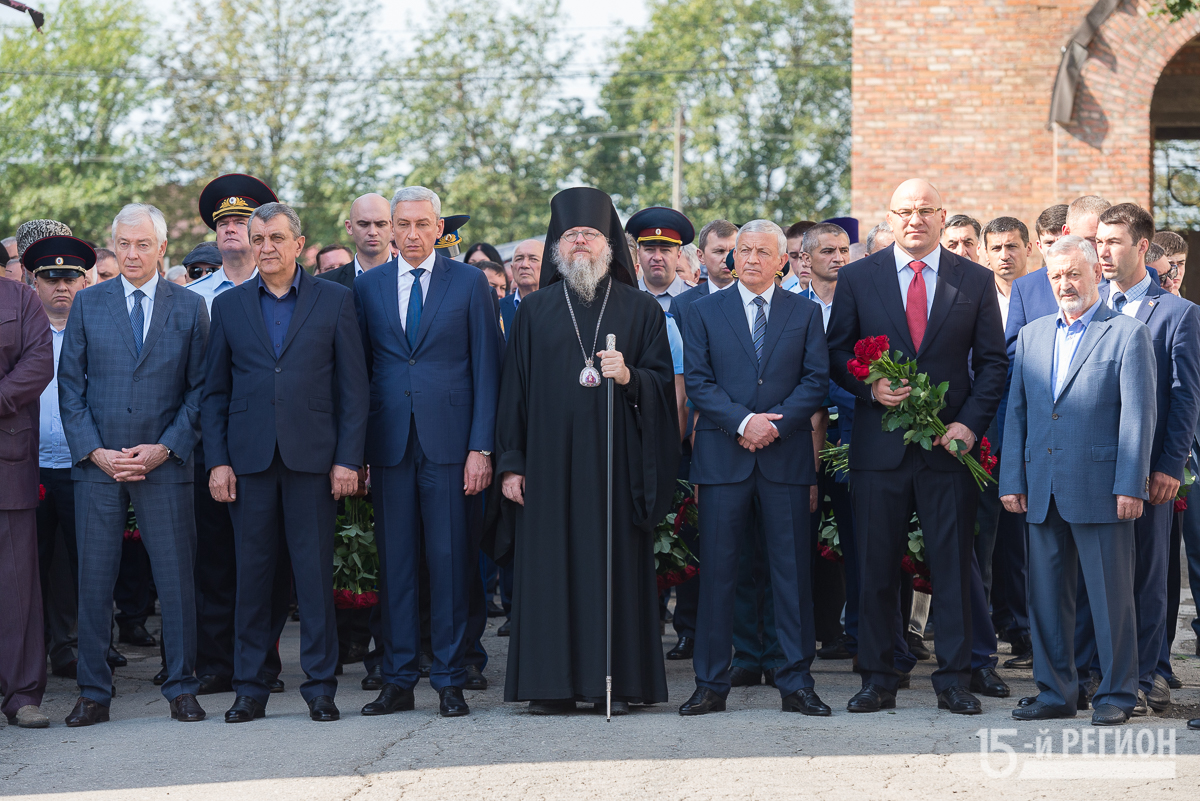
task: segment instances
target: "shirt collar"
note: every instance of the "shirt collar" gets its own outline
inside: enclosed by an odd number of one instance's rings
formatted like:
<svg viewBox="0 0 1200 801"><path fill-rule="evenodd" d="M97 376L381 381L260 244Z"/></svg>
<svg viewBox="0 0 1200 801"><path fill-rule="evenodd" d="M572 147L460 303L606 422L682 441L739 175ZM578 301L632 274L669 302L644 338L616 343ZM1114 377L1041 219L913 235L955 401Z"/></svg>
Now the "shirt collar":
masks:
<svg viewBox="0 0 1200 801"><path fill-rule="evenodd" d="M919 260L925 263L927 269L932 271L936 275L939 271L940 265L941 245ZM893 246L893 252L898 273L906 267L913 261L917 261L897 246Z"/></svg>
<svg viewBox="0 0 1200 801"><path fill-rule="evenodd" d="M290 289L285 293L284 298L289 292L295 291L298 295L298 286L300 279L300 273L304 269L297 264L293 280ZM276 297L266 284L259 273L258 280L258 286L261 291L265 291L273 297Z"/></svg>
<svg viewBox="0 0 1200 801"><path fill-rule="evenodd" d="M156 292L158 281L158 276L156 276L144 284L140 287L136 287L129 282L123 274L118 277L122 284L124 295L127 299L132 295L135 290L140 289L144 294L148 298L153 302Z"/></svg>
<svg viewBox="0 0 1200 801"><path fill-rule="evenodd" d="M673 297L690 288L678 273L675 278L662 293L657 293L653 290L645 283L644 278L639 277L638 282L639 288L651 294L655 297L660 297L664 294Z"/></svg>
<svg viewBox="0 0 1200 801"><path fill-rule="evenodd" d="M1098 299L1092 306L1079 317L1075 322L1068 325L1066 322L1064 313L1060 310L1056 322L1056 328L1064 328L1068 329L1079 323L1082 323L1082 328L1086 329L1087 326L1091 321L1101 304Z"/></svg>
<svg viewBox="0 0 1200 801"><path fill-rule="evenodd" d="M436 256L436 249L421 263L417 267L425 270L427 274L431 274L434 264ZM399 271L401 275L410 272L414 269L402 256L398 256L397 260L399 267Z"/></svg>
<svg viewBox="0 0 1200 801"><path fill-rule="evenodd" d="M1128 303L1130 303L1141 300L1146 294L1150 287L1151 281L1151 277L1148 271L1139 282L1123 293ZM1121 291L1114 282L1110 286L1109 305L1111 305L1113 295Z"/></svg>
<svg viewBox="0 0 1200 801"><path fill-rule="evenodd" d="M361 266L356 253L353 260L355 275L356 277L364 272L364 268Z"/></svg>
<svg viewBox="0 0 1200 801"><path fill-rule="evenodd" d="M709 294L711 294L728 289L737 283L736 279L732 280L723 287L719 287L709 278L707 282L709 285Z"/></svg>
<svg viewBox="0 0 1200 801"><path fill-rule="evenodd" d="M754 299L759 296L753 293L745 287L740 280L736 283L743 305L747 306L753 303ZM770 306L775 288L775 284L773 280L768 287L761 295L766 302L766 306Z"/></svg>

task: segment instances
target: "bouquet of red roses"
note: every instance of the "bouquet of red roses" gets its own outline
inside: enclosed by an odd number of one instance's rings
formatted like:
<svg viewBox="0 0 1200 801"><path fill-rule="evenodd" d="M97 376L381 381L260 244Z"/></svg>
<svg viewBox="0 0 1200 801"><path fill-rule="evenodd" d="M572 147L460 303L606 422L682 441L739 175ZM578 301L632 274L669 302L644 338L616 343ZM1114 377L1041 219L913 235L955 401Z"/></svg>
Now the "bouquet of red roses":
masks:
<svg viewBox="0 0 1200 801"><path fill-rule="evenodd" d="M889 353L890 342L886 336L864 338L856 343L854 349L855 356L846 365L852 375L869 385L882 378L887 378L893 390L898 389L906 381L912 392L899 406L888 408L883 417L882 425L884 432L904 429L904 444L917 443L927 450L931 450L935 441L946 434L946 425L936 416L946 406L944 398L949 382L932 385L927 374L917 372L915 360L904 359L900 352ZM967 466L977 485L982 490L986 483L995 481L988 470L969 454L969 449L963 440L953 440L947 448Z"/></svg>

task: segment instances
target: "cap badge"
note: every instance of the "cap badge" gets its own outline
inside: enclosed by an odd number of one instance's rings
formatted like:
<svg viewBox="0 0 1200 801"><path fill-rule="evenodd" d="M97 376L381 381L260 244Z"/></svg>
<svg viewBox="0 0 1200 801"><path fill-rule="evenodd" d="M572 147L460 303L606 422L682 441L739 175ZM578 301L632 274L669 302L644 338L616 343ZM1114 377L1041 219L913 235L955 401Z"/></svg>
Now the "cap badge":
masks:
<svg viewBox="0 0 1200 801"><path fill-rule="evenodd" d="M656 235L661 235L662 233L662 229L660 228L654 230Z"/></svg>
<svg viewBox="0 0 1200 801"><path fill-rule="evenodd" d="M65 262L64 261L62 257L57 257L55 261L56 265L61 265Z"/></svg>

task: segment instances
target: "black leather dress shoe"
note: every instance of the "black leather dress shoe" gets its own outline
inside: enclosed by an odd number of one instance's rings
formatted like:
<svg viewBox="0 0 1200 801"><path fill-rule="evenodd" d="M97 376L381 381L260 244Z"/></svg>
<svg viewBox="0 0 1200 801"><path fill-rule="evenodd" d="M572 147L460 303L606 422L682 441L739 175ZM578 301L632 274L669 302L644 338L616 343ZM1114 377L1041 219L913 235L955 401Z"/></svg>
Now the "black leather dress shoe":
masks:
<svg viewBox="0 0 1200 801"><path fill-rule="evenodd" d="M207 715L198 702L195 695L187 693L178 696L170 701L171 718L183 722L196 722L204 720Z"/></svg>
<svg viewBox="0 0 1200 801"><path fill-rule="evenodd" d="M231 679L228 677L207 674L202 676L197 677L200 685L196 695L205 695L232 692L233 690Z"/></svg>
<svg viewBox="0 0 1200 801"><path fill-rule="evenodd" d="M681 636L676 644L666 655L666 659L671 660L688 660L693 658L694 646L694 638L686 636Z"/></svg>
<svg viewBox="0 0 1200 801"><path fill-rule="evenodd" d="M625 716L630 714L630 707L629 703L625 701L613 700L611 703L611 713L612 717ZM600 714L606 714L608 710L606 702L593 703L593 712Z"/></svg>
<svg viewBox="0 0 1200 801"><path fill-rule="evenodd" d="M979 700L968 691L958 686L949 688L938 695L938 708L948 710L955 714L972 715L981 713L982 709Z"/></svg>
<svg viewBox="0 0 1200 801"><path fill-rule="evenodd" d="M166 667L162 666L152 679L153 686L162 686L170 676Z"/></svg>
<svg viewBox="0 0 1200 801"><path fill-rule="evenodd" d="M265 679L265 682L269 690L272 694L276 694L285 692L285 682L277 677Z"/></svg>
<svg viewBox="0 0 1200 801"><path fill-rule="evenodd" d="M911 689L911 672L907 673L902 673L897 685L897 689Z"/></svg>
<svg viewBox="0 0 1200 801"><path fill-rule="evenodd" d="M401 711L410 711L414 709L414 696L412 688L402 689L396 685L389 683L384 683L381 688L380 693L376 700L365 705L361 710L362 716L374 716L390 714Z"/></svg>
<svg viewBox="0 0 1200 801"><path fill-rule="evenodd" d="M422 651L419 655L418 667L420 676L423 678L429 678L433 664L433 656Z"/></svg>
<svg viewBox="0 0 1200 801"><path fill-rule="evenodd" d="M871 713L886 709L894 709L896 705L895 695L877 684L867 684L848 701L847 710L853 713Z"/></svg>
<svg viewBox="0 0 1200 801"><path fill-rule="evenodd" d="M66 717L65 722L68 727L83 727L109 721L109 708L101 705L91 699L84 697L80 697L71 713Z"/></svg>
<svg viewBox="0 0 1200 801"><path fill-rule="evenodd" d="M1093 712L1092 719L1092 725L1099 726L1110 726L1121 725L1128 721L1130 717L1124 711L1112 704L1098 704Z"/></svg>
<svg viewBox="0 0 1200 801"><path fill-rule="evenodd" d="M910 631L907 636L907 644L910 651L919 661L926 661L932 658L932 653L925 644L924 639L919 635Z"/></svg>
<svg viewBox="0 0 1200 801"><path fill-rule="evenodd" d="M1149 716L1151 709L1148 703L1146 693L1139 689L1137 693L1137 699L1136 704L1132 712L1133 717Z"/></svg>
<svg viewBox="0 0 1200 801"><path fill-rule="evenodd" d="M782 699L782 712L797 712L810 716L831 716L832 712L830 707L822 702L815 690L811 688L801 688Z"/></svg>
<svg viewBox="0 0 1200 801"><path fill-rule="evenodd" d="M776 668L768 668L763 671L763 683L772 687L776 687L775 678L777 670Z"/></svg>
<svg viewBox="0 0 1200 801"><path fill-rule="evenodd" d="M757 686L761 684L762 675L759 671L738 667L733 667L730 671L730 683L732 687Z"/></svg>
<svg viewBox="0 0 1200 801"><path fill-rule="evenodd" d="M1002 665L1007 669L1032 669L1033 665L1033 652L1031 650L1025 653L1015 656L1005 661Z"/></svg>
<svg viewBox="0 0 1200 801"><path fill-rule="evenodd" d="M847 645L849 638L844 634L831 642L822 645L822 647L816 650L816 657L821 659L838 660L851 659L853 655L849 651Z"/></svg>
<svg viewBox="0 0 1200 801"><path fill-rule="evenodd" d="M528 710L530 714L543 716L548 715L557 715L566 714L575 711L576 707L576 701L567 699L551 699L549 700L531 700L528 706Z"/></svg>
<svg viewBox="0 0 1200 801"><path fill-rule="evenodd" d="M488 618L493 618L506 616L502 606L496 603L493 599L488 599L486 606L486 613Z"/></svg>
<svg viewBox="0 0 1200 801"><path fill-rule="evenodd" d="M340 713L331 696L318 696L309 702L310 717L313 721L322 722L328 722L340 720Z"/></svg>
<svg viewBox="0 0 1200 801"><path fill-rule="evenodd" d="M1183 682L1173 673L1165 679L1166 680L1170 689L1183 689Z"/></svg>
<svg viewBox="0 0 1200 801"><path fill-rule="evenodd" d="M473 665L469 665L465 667L466 677L463 688L475 691L487 690L488 686L488 681L478 666Z"/></svg>
<svg viewBox="0 0 1200 801"><path fill-rule="evenodd" d="M1200 718L1188 720L1187 727L1189 730L1200 731Z"/></svg>
<svg viewBox="0 0 1200 801"><path fill-rule="evenodd" d="M1156 712L1163 712L1171 703L1171 696L1170 689L1166 678L1156 674L1153 679L1153 686L1150 692L1146 694L1147 702L1150 708Z"/></svg>
<svg viewBox="0 0 1200 801"><path fill-rule="evenodd" d="M77 679L77 670L78 660L74 659L64 664L52 669L52 675L66 678Z"/></svg>
<svg viewBox="0 0 1200 801"><path fill-rule="evenodd" d="M265 717L265 707L254 699L248 696L237 696L233 704L224 716L225 723L242 723Z"/></svg>
<svg viewBox="0 0 1200 801"><path fill-rule="evenodd" d="M1010 688L1004 681L993 667L986 667L973 671L970 683L970 691L989 697L1006 698L1011 694Z"/></svg>
<svg viewBox="0 0 1200 801"><path fill-rule="evenodd" d="M695 716L707 714L711 712L720 712L726 710L726 700L710 689L698 687L693 694L679 709L679 715L684 716Z"/></svg>
<svg viewBox="0 0 1200 801"><path fill-rule="evenodd" d="M127 658L110 645L106 659L110 668L118 668L127 666L128 662Z"/></svg>
<svg viewBox="0 0 1200 801"><path fill-rule="evenodd" d="M439 690L440 701L439 708L440 717L456 717L469 715L470 710L464 698L462 687L448 686Z"/></svg>
<svg viewBox="0 0 1200 801"><path fill-rule="evenodd" d="M1074 718L1075 714L1069 714L1063 710L1035 699L1029 704L1021 704L1011 712L1014 719L1026 721L1066 718Z"/></svg>
<svg viewBox="0 0 1200 801"><path fill-rule="evenodd" d="M148 633L144 626L140 625L136 625L119 629L118 643L128 644L140 647L154 647L158 644L153 636Z"/></svg>
<svg viewBox="0 0 1200 801"><path fill-rule="evenodd" d="M497 632L497 636L502 637L506 637L510 636L511 628L511 618L507 618L505 622L498 627Z"/></svg>
<svg viewBox="0 0 1200 801"><path fill-rule="evenodd" d="M361 688L365 691L379 691L384 685L382 665L378 664L368 670L367 675L361 680Z"/></svg>

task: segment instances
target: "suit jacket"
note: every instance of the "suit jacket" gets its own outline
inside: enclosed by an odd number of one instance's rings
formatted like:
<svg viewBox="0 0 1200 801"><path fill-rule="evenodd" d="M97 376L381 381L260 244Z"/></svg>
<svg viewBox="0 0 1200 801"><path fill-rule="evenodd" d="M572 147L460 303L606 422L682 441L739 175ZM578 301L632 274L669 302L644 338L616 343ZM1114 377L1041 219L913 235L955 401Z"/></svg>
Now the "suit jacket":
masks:
<svg viewBox="0 0 1200 801"><path fill-rule="evenodd" d="M1200 413L1200 307L1168 292L1153 280L1134 317L1149 326L1153 346L1157 377L1155 395L1156 420L1151 450L1151 472L1161 472L1179 480L1183 479L1183 472ZM1112 289L1111 284L1100 287L1100 301L1107 304Z"/></svg>
<svg viewBox="0 0 1200 801"><path fill-rule="evenodd" d="M215 300L207 353L207 371L202 403L205 466L230 465L238 475L260 472L269 468L277 448L284 465L292 471L327 474L334 464L362 466L368 402L368 381L351 291L335 284L320 281L300 270L296 304L278 359L264 324L257 278L224 293Z"/></svg>
<svg viewBox="0 0 1200 801"><path fill-rule="evenodd" d="M711 294L720 294L711 291L710 282L705 281L671 298L668 313L676 320L682 336L686 336L686 316L692 305L698 300ZM736 291L736 286L727 286L724 291Z"/></svg>
<svg viewBox="0 0 1200 801"><path fill-rule="evenodd" d="M411 421L416 423L424 455L439 465L464 463L469 450L493 451L501 349L495 295L481 269L437 255L432 268L415 347L410 347L402 322L398 296L399 267L396 258L361 275L356 281L355 301L370 383L370 406L367 428L366 461L375 466L396 466L405 456Z"/></svg>
<svg viewBox="0 0 1200 801"><path fill-rule="evenodd" d="M998 431L1002 442L1004 438L1005 421L1017 338L1022 327L1034 320L1049 315L1057 315L1059 310L1047 276L1047 271L1044 266L1013 281L1010 297L1008 317L1005 329L1006 351L1009 361L1005 387L997 416ZM993 447L996 454L1000 453L1000 442Z"/></svg>
<svg viewBox="0 0 1200 801"><path fill-rule="evenodd" d="M1118 523L1116 494L1147 499L1156 413L1154 400L1157 373L1149 328L1135 319L1121 315L1101 304L1080 340L1059 397L1055 401L1051 382L1057 317L1042 317L1025 326L1018 336L1005 435L1008 458L1001 460L1000 495L1023 494L1028 496L1027 522L1037 524L1045 521L1052 494L1060 514L1068 523Z"/></svg>
<svg viewBox="0 0 1200 801"><path fill-rule="evenodd" d="M116 450L141 444L162 443L176 455L148 474L145 480L152 483L190 483L194 479L192 452L200 436L200 399L204 381L204 349L210 322L203 297L158 277L149 331L138 355L121 280L115 279L81 290L74 298L64 337L58 372L60 409L64 431L74 464L72 479L111 483L112 479L86 457L97 447Z"/></svg>
<svg viewBox="0 0 1200 801"><path fill-rule="evenodd" d="M54 375L52 336L48 319L35 292L23 283L4 278L0 282L0 510L32 509L38 505L39 465L38 461L40 396Z"/></svg>
<svg viewBox="0 0 1200 801"><path fill-rule="evenodd" d="M773 294L760 363L756 355L740 292L735 287L697 300L687 314L687 334L685 338L685 382L690 400L699 411L689 479L696 484L722 484L740 482L750 475L756 463L771 481L789 484L816 484L812 438L805 433L812 431L811 417L823 404L827 394L829 368L828 353L820 310L812 302L777 288ZM780 438L754 454L737 443L737 428L750 413L776 413L784 416L775 422Z"/></svg>
<svg viewBox="0 0 1200 801"><path fill-rule="evenodd" d="M352 259L352 261L332 270L317 275L316 278L335 282L353 291L356 275L355 263Z"/></svg>
<svg viewBox="0 0 1200 801"><path fill-rule="evenodd" d="M921 347L915 354L919 372L927 372L933 385L950 382L945 396L946 406L939 416L944 423L962 422L981 440L997 411L1007 369L1000 314L992 272L943 248L933 301ZM892 350L901 350L909 359L914 352L900 292L892 246L841 269L827 333L829 343L832 377L856 397L851 447L851 463L856 470L890 470L900 465L906 451L902 430L883 432L881 422L886 407L872 399L870 387L853 376L847 369L856 341L869 336L888 335ZM944 449L936 446L930 451L921 451L929 467L942 471L965 469L958 460Z"/></svg>
<svg viewBox="0 0 1200 801"><path fill-rule="evenodd" d="M502 330L505 340L508 335L512 328L518 306L515 302L514 295L511 293L499 300L499 306Z"/></svg>

